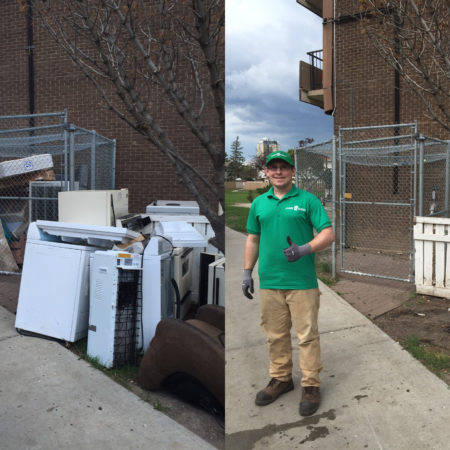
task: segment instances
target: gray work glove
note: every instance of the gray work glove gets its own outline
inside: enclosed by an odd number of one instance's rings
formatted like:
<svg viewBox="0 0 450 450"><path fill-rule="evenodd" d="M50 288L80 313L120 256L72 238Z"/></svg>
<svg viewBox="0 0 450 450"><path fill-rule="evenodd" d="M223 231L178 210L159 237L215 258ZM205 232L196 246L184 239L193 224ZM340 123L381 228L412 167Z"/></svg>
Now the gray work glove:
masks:
<svg viewBox="0 0 450 450"><path fill-rule="evenodd" d="M287 235L287 241L289 245L289 247L283 250L284 254L286 258L289 262L293 262L296 261L302 257L311 253L312 253L311 247L308 243L301 246L299 246L292 242L291 238Z"/></svg>
<svg viewBox="0 0 450 450"><path fill-rule="evenodd" d="M243 294L248 298L253 300L253 296L249 292L253 293L254 291L254 283L252 277L252 270L250 269L244 269L242 287Z"/></svg>

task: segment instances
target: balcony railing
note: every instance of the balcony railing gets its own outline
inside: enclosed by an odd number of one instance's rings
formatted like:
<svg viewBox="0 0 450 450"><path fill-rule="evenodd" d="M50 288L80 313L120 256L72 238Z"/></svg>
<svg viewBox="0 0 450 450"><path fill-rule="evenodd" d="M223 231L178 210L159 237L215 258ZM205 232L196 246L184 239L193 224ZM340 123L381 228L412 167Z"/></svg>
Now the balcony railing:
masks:
<svg viewBox="0 0 450 450"><path fill-rule="evenodd" d="M312 51L307 53L310 59L310 90L322 89L322 80L323 58L323 50Z"/></svg>
<svg viewBox="0 0 450 450"><path fill-rule="evenodd" d="M300 61L299 79L299 99L304 102L324 108L323 72L323 50L317 50L306 53L309 57L309 62Z"/></svg>

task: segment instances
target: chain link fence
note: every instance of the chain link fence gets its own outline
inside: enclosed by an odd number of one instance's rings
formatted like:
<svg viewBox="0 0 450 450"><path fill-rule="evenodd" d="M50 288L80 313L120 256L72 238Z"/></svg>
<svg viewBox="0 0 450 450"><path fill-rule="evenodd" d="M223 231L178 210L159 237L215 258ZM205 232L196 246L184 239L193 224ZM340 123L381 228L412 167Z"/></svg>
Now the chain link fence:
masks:
<svg viewBox="0 0 450 450"><path fill-rule="evenodd" d="M320 199L332 223L336 224L336 176L334 175L336 171L335 157L336 149L336 143L335 138L327 141L316 144L303 147L296 149L294 154L296 170L295 175L295 184L302 189L312 193ZM336 244L333 242L333 246L316 254L316 264L320 272L335 274L336 270L335 264L336 258Z"/></svg>
<svg viewBox="0 0 450 450"><path fill-rule="evenodd" d="M340 129L338 153L340 180L340 194L339 198L341 219L339 230L340 243L339 247L340 271L396 279L409 280L412 275L412 227L415 201L414 196L415 163L416 147L415 136L417 132L415 123L393 126Z"/></svg>
<svg viewBox="0 0 450 450"><path fill-rule="evenodd" d="M449 217L450 207L449 208L450 198L450 142L430 138L419 134L417 137L418 156L417 171L417 203L415 215L424 216Z"/></svg>
<svg viewBox="0 0 450 450"><path fill-rule="evenodd" d="M58 192L71 190L94 189L114 189L114 181L115 141L101 136L94 131L84 129L68 123L67 112L44 114L7 116L0 116L0 218L2 226L0 230L0 273L18 273L22 265L27 231L30 222L38 220L58 220Z"/></svg>
<svg viewBox="0 0 450 450"><path fill-rule="evenodd" d="M335 251L320 255L319 259L327 261L341 272L406 281L412 281L414 276L413 257L413 224L415 215L429 215L445 217L449 215L450 146L448 142L430 138L417 133L417 123L373 127L341 128L334 148L333 141L297 149L295 153L299 169L296 178L297 185L314 193L331 213L336 234L337 244ZM331 184L331 197L327 188Z"/></svg>

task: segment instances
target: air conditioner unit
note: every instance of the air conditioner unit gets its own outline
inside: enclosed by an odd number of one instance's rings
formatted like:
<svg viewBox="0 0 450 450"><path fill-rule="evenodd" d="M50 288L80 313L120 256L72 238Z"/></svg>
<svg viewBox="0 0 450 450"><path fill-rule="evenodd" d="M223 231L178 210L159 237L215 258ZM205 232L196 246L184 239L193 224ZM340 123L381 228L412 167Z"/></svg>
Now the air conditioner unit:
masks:
<svg viewBox="0 0 450 450"><path fill-rule="evenodd" d="M146 206L146 212L152 214L172 214L176 215L185 214L200 215L200 209L198 203L195 201L189 201L167 200L157 200L151 204Z"/></svg>
<svg viewBox="0 0 450 450"><path fill-rule="evenodd" d="M219 305L225 307L225 258L220 258L209 265L208 276L208 304L212 304Z"/></svg>
<svg viewBox="0 0 450 450"><path fill-rule="evenodd" d="M29 181L29 219L30 223L39 220L45 220L58 221L58 193L64 191L68 190L69 185L69 181ZM79 182L74 182L74 190L79 190Z"/></svg>

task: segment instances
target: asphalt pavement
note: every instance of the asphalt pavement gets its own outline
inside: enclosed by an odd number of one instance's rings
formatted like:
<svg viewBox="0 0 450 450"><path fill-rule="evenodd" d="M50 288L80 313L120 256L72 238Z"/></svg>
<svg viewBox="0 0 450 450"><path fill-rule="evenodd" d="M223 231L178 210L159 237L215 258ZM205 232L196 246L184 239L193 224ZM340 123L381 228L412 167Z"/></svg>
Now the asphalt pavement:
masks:
<svg viewBox="0 0 450 450"><path fill-rule="evenodd" d="M267 449L382 449L397 450L448 449L450 440L450 387L432 373L380 329L327 286L320 282L321 304L319 319L323 366L321 377L322 402L318 411L311 417L301 417L298 412L300 396L300 374L297 368L294 374L295 390L285 394L270 405L259 407L254 404L255 393L269 382L266 339L259 325L259 308L258 285L254 300L247 300L242 294L241 289L245 235L232 230L226 229L226 450ZM298 368L298 353L295 343L296 337L292 334L294 350L294 366Z"/></svg>

